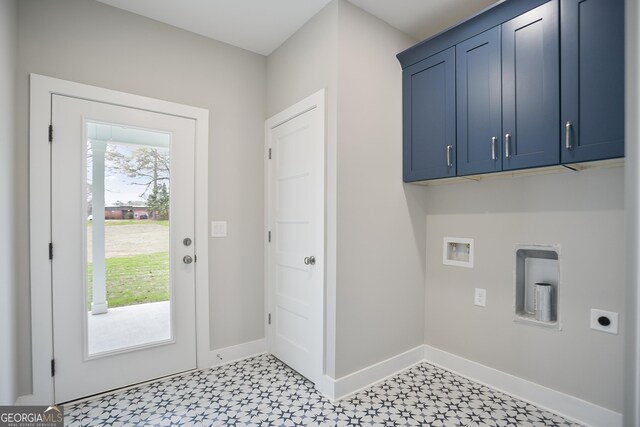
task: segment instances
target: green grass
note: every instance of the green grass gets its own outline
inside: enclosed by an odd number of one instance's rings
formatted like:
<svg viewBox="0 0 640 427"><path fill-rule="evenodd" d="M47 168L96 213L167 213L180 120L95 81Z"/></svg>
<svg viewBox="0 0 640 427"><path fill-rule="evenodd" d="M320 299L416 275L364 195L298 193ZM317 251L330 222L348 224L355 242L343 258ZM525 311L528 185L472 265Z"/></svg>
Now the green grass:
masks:
<svg viewBox="0 0 640 427"><path fill-rule="evenodd" d="M127 257L106 259L106 276L107 298L109 307L117 307L143 303L165 301L169 299L169 276L170 268L168 252L158 252L160 253L145 254ZM92 297L92 264L88 263L88 280L89 284L88 295L89 310Z"/></svg>
<svg viewBox="0 0 640 427"><path fill-rule="evenodd" d="M124 226L138 224L142 224L150 222L147 220L105 220L105 225L106 227L117 226Z"/></svg>
<svg viewBox="0 0 640 427"><path fill-rule="evenodd" d="M133 220L105 220L105 227L119 226L136 225L155 224L169 227L169 220L143 220L135 219ZM87 221L87 226L91 226L93 221Z"/></svg>

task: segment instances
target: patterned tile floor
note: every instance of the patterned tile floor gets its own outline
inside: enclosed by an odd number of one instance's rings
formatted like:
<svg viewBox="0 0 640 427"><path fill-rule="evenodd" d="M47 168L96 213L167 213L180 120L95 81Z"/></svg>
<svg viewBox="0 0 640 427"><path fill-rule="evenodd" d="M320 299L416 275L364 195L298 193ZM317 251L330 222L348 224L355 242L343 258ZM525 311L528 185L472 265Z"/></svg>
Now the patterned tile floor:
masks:
<svg viewBox="0 0 640 427"><path fill-rule="evenodd" d="M188 374L105 395L95 399L65 406L65 424L72 426L122 426L129 425L162 426L186 425L195 426L451 426L578 426L561 417L426 363L422 363L352 397L333 404L318 393L310 382L272 356L262 355L220 367Z"/></svg>

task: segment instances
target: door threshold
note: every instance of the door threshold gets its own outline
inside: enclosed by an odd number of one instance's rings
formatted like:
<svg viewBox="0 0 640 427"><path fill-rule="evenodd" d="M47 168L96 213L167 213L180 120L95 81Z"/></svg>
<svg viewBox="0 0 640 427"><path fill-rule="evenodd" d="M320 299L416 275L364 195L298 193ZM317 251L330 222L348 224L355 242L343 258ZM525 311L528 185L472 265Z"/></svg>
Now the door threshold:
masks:
<svg viewBox="0 0 640 427"><path fill-rule="evenodd" d="M172 378L180 376L185 374L199 371L198 367L176 373L147 380L143 381L133 384L122 387L112 389L77 399L72 400L64 402L57 402L56 405L78 404L98 399L103 397L103 396L117 392L125 391L141 386L150 384L155 382Z"/></svg>

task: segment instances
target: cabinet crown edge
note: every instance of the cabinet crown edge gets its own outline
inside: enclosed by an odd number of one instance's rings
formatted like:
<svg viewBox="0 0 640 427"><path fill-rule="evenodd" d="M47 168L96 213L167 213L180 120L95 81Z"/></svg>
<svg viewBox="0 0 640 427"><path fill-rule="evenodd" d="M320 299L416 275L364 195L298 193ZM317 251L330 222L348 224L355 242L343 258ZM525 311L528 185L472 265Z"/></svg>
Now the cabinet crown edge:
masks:
<svg viewBox="0 0 640 427"><path fill-rule="evenodd" d="M467 19L432 36L401 52L396 55L403 69L444 50L512 19L534 8L550 1L551 0L503 0Z"/></svg>

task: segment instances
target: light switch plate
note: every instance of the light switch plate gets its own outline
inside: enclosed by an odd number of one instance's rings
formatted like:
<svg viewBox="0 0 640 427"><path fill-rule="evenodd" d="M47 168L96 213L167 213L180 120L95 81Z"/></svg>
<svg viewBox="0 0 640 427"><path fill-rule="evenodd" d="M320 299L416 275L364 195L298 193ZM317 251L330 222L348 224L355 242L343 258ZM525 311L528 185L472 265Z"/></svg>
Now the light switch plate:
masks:
<svg viewBox="0 0 640 427"><path fill-rule="evenodd" d="M476 288L475 289L474 303L476 306L485 307L486 305L486 289Z"/></svg>
<svg viewBox="0 0 640 427"><path fill-rule="evenodd" d="M211 226L211 237L227 237L227 222L225 221L212 221Z"/></svg>
<svg viewBox="0 0 640 427"><path fill-rule="evenodd" d="M590 326L592 329L613 334L618 334L618 313L597 309L591 309Z"/></svg>

